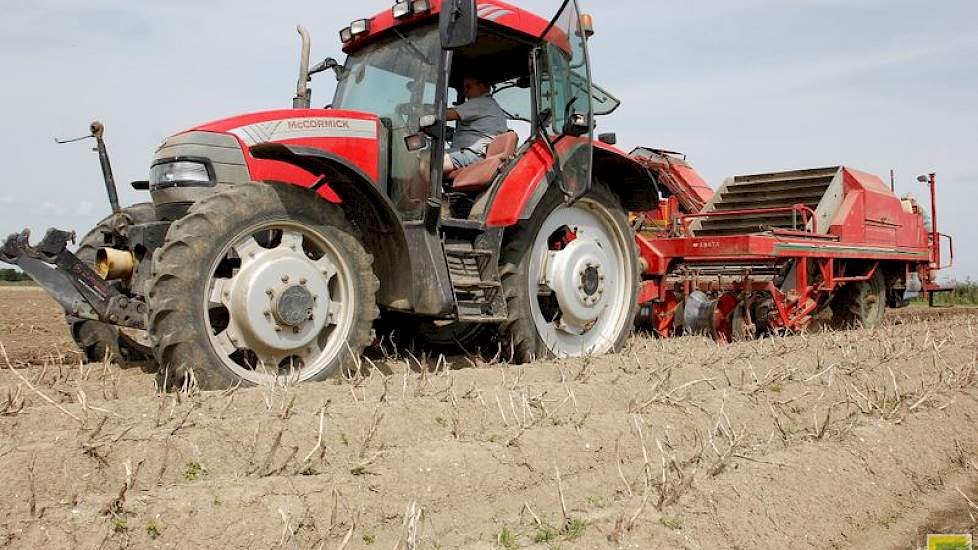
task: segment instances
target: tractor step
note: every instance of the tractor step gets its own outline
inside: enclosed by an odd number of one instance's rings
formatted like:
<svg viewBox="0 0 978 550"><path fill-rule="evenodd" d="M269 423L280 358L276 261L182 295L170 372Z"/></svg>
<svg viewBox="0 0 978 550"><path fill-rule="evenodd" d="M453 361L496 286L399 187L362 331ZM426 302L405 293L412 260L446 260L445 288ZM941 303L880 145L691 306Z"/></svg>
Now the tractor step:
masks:
<svg viewBox="0 0 978 550"><path fill-rule="evenodd" d="M458 320L462 322L473 323L501 323L507 321L508 317L492 316L466 315L459 315Z"/></svg>
<svg viewBox="0 0 978 550"><path fill-rule="evenodd" d="M463 237L461 241L446 242L444 246L456 301L458 320L463 322L484 323L497 323L506 320L505 301L502 295L502 286L499 276L495 251L489 249L479 248Z"/></svg>
<svg viewBox="0 0 978 550"><path fill-rule="evenodd" d="M493 252L489 250L475 249L468 245L456 244L449 244L445 246L446 253L450 256L473 258L478 257L489 257L493 256Z"/></svg>
<svg viewBox="0 0 978 550"><path fill-rule="evenodd" d="M495 281L487 281L472 277L466 277L453 277L453 285L457 290L464 289L498 289L502 288L501 282Z"/></svg>

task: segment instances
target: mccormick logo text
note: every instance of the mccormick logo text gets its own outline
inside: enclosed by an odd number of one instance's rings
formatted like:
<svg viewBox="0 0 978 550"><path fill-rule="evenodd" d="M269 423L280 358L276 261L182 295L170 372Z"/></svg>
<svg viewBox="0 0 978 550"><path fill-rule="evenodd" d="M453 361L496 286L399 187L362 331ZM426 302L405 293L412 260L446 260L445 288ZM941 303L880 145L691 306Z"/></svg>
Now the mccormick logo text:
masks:
<svg viewBox="0 0 978 550"><path fill-rule="evenodd" d="M320 118L316 119L310 119L292 120L288 121L288 128L292 130L300 129L332 128L341 129L349 129L350 125L349 120L335 119L327 119Z"/></svg>
<svg viewBox="0 0 978 550"><path fill-rule="evenodd" d="M329 117L309 117L301 118L276 119L251 124L228 130L232 133L240 137L245 144L250 147L258 143L302 139L330 138L335 139L377 139L377 122L372 120L348 119Z"/></svg>

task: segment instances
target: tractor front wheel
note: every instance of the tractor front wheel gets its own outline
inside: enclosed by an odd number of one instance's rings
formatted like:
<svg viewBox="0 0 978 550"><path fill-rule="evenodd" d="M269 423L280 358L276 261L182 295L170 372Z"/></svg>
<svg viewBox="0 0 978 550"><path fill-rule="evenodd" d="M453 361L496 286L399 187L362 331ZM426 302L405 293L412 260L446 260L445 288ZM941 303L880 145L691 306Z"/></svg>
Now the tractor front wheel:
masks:
<svg viewBox="0 0 978 550"><path fill-rule="evenodd" d="M576 357L602 354L621 348L630 333L638 309L637 298L639 271L635 238L619 199L604 185L596 183L586 195L572 204L566 204L559 193L552 191L541 201L531 218L508 231L503 248L500 271L510 319L502 325L503 347L512 351L512 359L519 364L546 357Z"/></svg>
<svg viewBox="0 0 978 550"><path fill-rule="evenodd" d="M339 206L322 201L308 190L285 184L250 183L230 187L193 205L186 216L170 227L165 244L154 256L154 271L148 294L149 332L159 362L163 386L174 387L192 376L202 389L222 389L239 383L265 385L320 380L356 369L362 349L372 342L372 324L378 313L374 295L380 285L372 269L372 258L363 248Z"/></svg>

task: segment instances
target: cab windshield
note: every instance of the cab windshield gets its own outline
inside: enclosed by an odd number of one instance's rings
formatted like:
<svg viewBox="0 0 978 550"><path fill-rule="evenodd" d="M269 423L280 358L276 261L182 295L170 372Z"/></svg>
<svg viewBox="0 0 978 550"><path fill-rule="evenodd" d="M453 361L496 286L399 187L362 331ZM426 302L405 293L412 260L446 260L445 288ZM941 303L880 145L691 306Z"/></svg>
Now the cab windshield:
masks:
<svg viewBox="0 0 978 550"><path fill-rule="evenodd" d="M437 27L429 26L402 33L395 30L393 35L353 53L348 57L334 97L332 108L372 113L380 117L391 131L390 197L405 217L411 220L420 216L427 189L427 175L422 175L421 158L431 154L428 150L409 152L404 145L404 138L418 131L418 117L426 105L434 104L440 49Z"/></svg>

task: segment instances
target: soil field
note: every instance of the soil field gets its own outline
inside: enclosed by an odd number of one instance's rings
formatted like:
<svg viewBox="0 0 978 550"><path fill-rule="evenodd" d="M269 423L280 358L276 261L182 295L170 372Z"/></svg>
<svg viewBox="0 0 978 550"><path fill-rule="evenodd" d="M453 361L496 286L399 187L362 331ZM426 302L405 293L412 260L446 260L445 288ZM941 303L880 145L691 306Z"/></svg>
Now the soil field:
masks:
<svg viewBox="0 0 978 550"><path fill-rule="evenodd" d="M224 392L156 393L153 375L102 364L82 365L57 306L36 289L0 290L0 444L0 548L465 548L910 549L924 547L927 532L978 533L978 317L973 310L903 310L880 329L813 334L722 345L700 338L656 339L637 335L621 354L582 360L546 361L520 368L480 361L401 358L393 349L362 378L291 387L238 388Z"/></svg>

